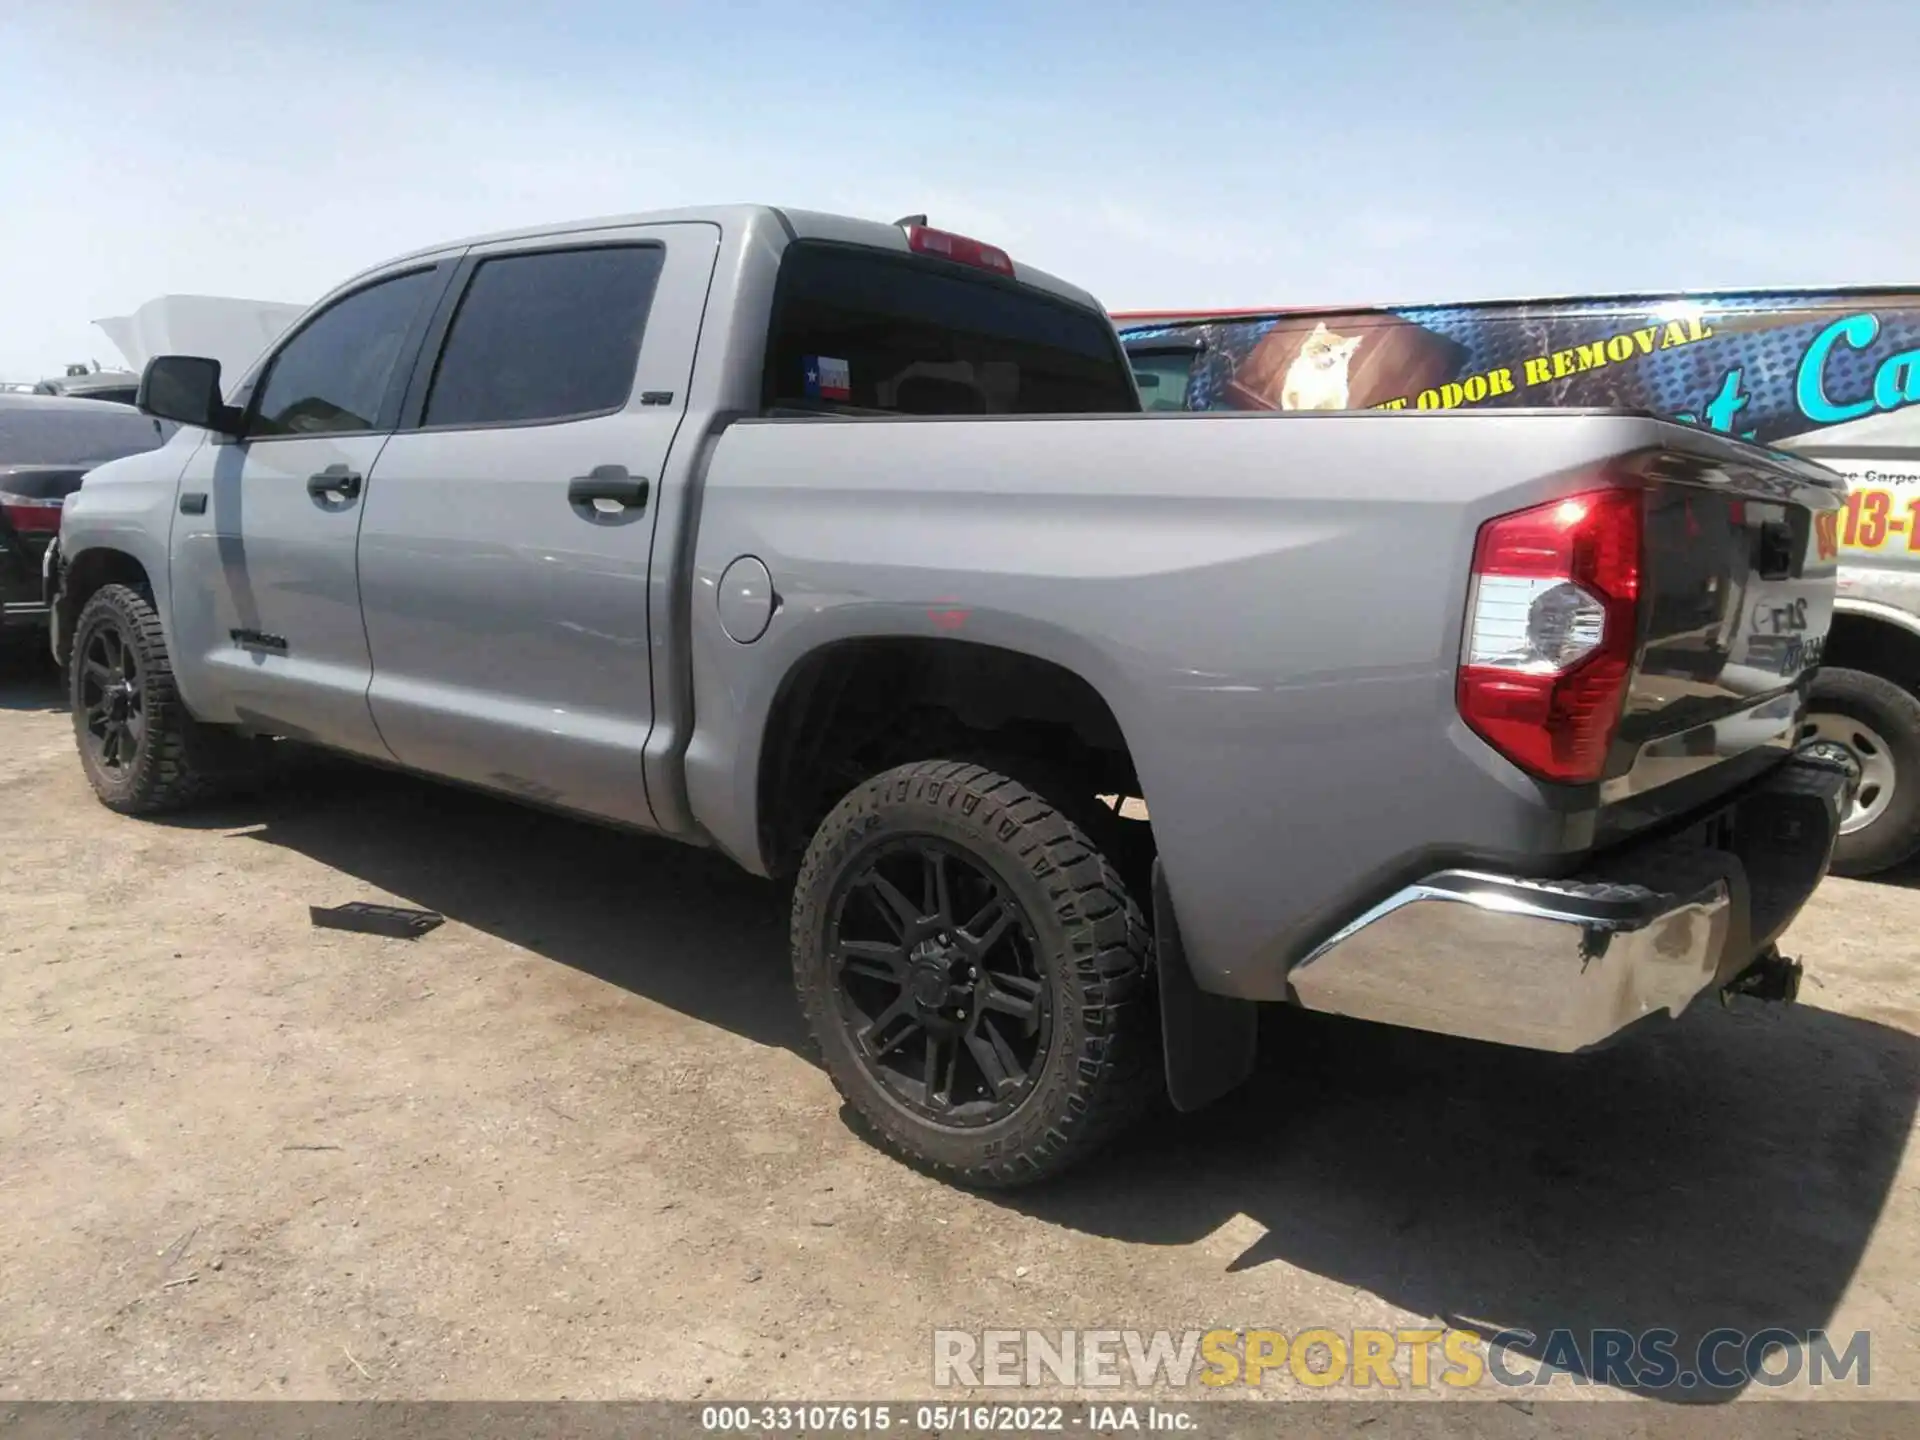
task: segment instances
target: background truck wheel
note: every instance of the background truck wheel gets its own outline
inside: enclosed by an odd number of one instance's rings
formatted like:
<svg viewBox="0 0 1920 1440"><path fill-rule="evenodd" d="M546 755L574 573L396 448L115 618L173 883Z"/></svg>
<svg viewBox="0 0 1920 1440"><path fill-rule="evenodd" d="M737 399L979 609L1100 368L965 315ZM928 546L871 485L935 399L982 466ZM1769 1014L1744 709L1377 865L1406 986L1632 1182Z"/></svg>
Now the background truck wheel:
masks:
<svg viewBox="0 0 1920 1440"><path fill-rule="evenodd" d="M128 586L109 584L90 597L76 624L68 668L71 713L83 768L99 800L124 814L153 814L187 805L215 790L217 780L232 777L240 740L191 719L178 697L158 615L146 597Z"/></svg>
<svg viewBox="0 0 1920 1440"><path fill-rule="evenodd" d="M1800 739L1820 738L1844 745L1862 766L1861 785L1851 810L1844 818L1832 865L1833 872L1845 876L1866 876L1888 869L1920 851L1920 701L1892 681L1859 670L1822 668L1815 677Z"/></svg>
<svg viewBox="0 0 1920 1440"><path fill-rule="evenodd" d="M806 853L793 893L792 946L798 996L827 1071L843 1097L888 1150L942 1177L980 1187L1008 1187L1045 1179L1092 1151L1146 1109L1162 1085L1151 992L1149 929L1116 870L1067 816L1027 786L977 764L934 760L901 766L861 785L828 814Z"/></svg>

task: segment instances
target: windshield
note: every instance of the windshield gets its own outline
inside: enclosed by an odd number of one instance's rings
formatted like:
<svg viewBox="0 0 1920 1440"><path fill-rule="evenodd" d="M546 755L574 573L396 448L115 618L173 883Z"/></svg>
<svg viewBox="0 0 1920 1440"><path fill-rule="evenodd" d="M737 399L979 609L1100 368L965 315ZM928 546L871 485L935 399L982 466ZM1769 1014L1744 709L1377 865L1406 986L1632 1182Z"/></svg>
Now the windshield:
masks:
<svg viewBox="0 0 1920 1440"><path fill-rule="evenodd" d="M0 394L0 465L54 464L93 465L160 447L176 428L131 408L89 400Z"/></svg>
<svg viewBox="0 0 1920 1440"><path fill-rule="evenodd" d="M789 247L782 262L764 386L767 407L934 415L1126 412L1140 409L1117 338L1104 316L1037 291L948 265L825 243L802 242Z"/></svg>

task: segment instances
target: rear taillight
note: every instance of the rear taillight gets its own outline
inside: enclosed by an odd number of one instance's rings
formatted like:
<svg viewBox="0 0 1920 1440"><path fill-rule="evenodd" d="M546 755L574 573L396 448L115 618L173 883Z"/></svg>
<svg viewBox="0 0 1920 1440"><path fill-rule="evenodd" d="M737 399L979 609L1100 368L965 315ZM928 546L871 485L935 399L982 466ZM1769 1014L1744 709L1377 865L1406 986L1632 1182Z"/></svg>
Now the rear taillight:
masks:
<svg viewBox="0 0 1920 1440"><path fill-rule="evenodd" d="M47 499L28 497L0 491L0 511L15 530L21 533L54 534L59 531L64 501L59 498Z"/></svg>
<svg viewBox="0 0 1920 1440"><path fill-rule="evenodd" d="M1622 488L1589 492L1493 519L1482 526L1477 537L1466 631L1457 686L1457 707L1468 726L1517 765L1542 779L1565 783L1590 783L1601 776L1630 681L1637 643L1643 525L1641 491Z"/></svg>
<svg viewBox="0 0 1920 1440"><path fill-rule="evenodd" d="M920 225L909 225L906 230L909 248L916 253L935 256L1009 277L1015 274L1013 263L1003 250L973 239Z"/></svg>

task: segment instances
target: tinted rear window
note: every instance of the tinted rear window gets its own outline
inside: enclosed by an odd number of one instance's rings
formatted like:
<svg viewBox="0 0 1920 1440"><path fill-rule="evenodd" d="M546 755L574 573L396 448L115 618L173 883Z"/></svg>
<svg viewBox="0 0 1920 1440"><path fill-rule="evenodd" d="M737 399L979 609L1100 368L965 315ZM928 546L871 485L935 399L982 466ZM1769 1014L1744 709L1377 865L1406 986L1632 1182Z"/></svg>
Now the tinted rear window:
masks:
<svg viewBox="0 0 1920 1440"><path fill-rule="evenodd" d="M0 465L55 464L91 465L158 448L175 429L130 408L90 401L0 396Z"/></svg>
<svg viewBox="0 0 1920 1440"><path fill-rule="evenodd" d="M806 242L789 247L782 262L763 396L769 407L925 414L1087 413L1138 410L1139 403L1114 335L1104 317L1036 292L938 262L899 259L869 250Z"/></svg>

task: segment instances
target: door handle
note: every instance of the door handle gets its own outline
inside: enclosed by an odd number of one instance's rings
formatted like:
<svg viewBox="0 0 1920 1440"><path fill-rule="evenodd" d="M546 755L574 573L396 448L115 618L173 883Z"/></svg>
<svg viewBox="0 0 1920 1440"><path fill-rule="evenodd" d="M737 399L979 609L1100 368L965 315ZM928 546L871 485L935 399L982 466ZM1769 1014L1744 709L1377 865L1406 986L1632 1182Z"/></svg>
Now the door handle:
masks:
<svg viewBox="0 0 1920 1440"><path fill-rule="evenodd" d="M310 476L307 481L306 487L309 494L316 497L325 497L334 493L350 501L360 493L363 477L343 463L336 463Z"/></svg>
<svg viewBox="0 0 1920 1440"><path fill-rule="evenodd" d="M650 483L647 478L633 477L622 464L596 466L588 475L573 478L569 483L568 496L570 503L576 506L594 506L595 502L605 501L621 507L644 507L649 497Z"/></svg>

